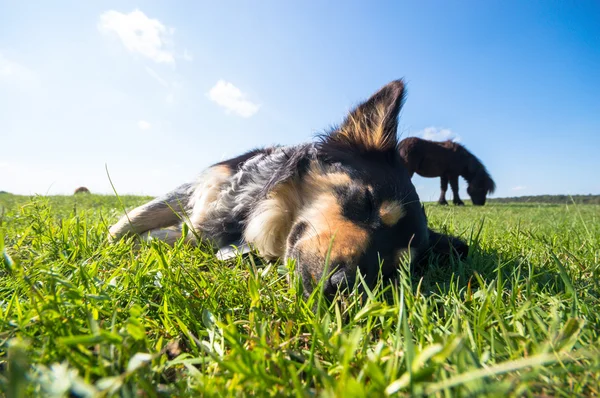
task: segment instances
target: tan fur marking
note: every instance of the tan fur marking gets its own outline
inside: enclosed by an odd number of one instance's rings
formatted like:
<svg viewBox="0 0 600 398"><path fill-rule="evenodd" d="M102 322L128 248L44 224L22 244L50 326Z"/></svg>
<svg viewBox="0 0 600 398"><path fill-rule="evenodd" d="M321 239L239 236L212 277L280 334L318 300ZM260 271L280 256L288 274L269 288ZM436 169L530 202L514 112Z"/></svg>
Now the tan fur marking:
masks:
<svg viewBox="0 0 600 398"><path fill-rule="evenodd" d="M298 243L306 252L318 254L321 258L325 259L331 245L330 259L337 262L342 261L350 261L366 251L369 240L369 236L366 230L343 217L341 207L333 194L325 191L316 197L311 206L302 212L300 219L309 223L307 234Z"/></svg>
<svg viewBox="0 0 600 398"><path fill-rule="evenodd" d="M272 259L285 256L286 240L294 222L296 222L303 206L308 203L315 203L317 197L324 192L330 192L333 187L341 185L350 184L351 180L348 174L339 172L325 173L315 163L302 181L292 180L277 187L270 193L268 198L260 203L250 217L244 232L244 239L255 246L262 256Z"/></svg>
<svg viewBox="0 0 600 398"><path fill-rule="evenodd" d="M400 218L404 216L405 212L404 208L399 202L395 201L384 201L380 207L379 211L379 215L383 223L388 226L393 226L398 222Z"/></svg>
<svg viewBox="0 0 600 398"><path fill-rule="evenodd" d="M290 181L277 187L270 193L268 198L262 201L253 212L245 229L244 234L244 239L255 246L261 255L269 259L273 259L284 256L286 240L297 213L303 202L303 198L298 189L298 183L294 181Z"/></svg>
<svg viewBox="0 0 600 398"><path fill-rule="evenodd" d="M396 140L395 135L386 134L384 122L388 116L385 104L377 104L376 108L368 113L359 108L355 112L350 114L344 125L338 133L346 137L349 141L361 144L365 149L372 150L383 150L392 149L396 144Z"/></svg>
<svg viewBox="0 0 600 398"><path fill-rule="evenodd" d="M336 186L349 185L352 181L350 177L347 173L339 172L325 173L315 164L309 171L305 181L305 185L310 193L318 193L327 191Z"/></svg>

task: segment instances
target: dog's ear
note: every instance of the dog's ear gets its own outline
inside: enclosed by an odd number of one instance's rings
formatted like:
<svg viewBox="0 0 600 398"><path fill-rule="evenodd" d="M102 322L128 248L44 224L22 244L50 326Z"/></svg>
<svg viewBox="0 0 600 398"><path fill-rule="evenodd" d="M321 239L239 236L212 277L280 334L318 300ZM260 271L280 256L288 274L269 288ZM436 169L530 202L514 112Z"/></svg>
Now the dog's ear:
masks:
<svg viewBox="0 0 600 398"><path fill-rule="evenodd" d="M395 80L383 87L366 101L352 110L339 128L326 137L326 140L335 145L349 146L360 151L383 151L396 150L397 144L397 138L398 116L404 101L405 93L405 88L403 80Z"/></svg>
<svg viewBox="0 0 600 398"><path fill-rule="evenodd" d="M302 176L308 169L311 157L314 156L314 147L310 146L305 146L301 148L293 148L289 151L283 152L281 157L274 157L273 162L276 164L272 164L270 168L273 172L272 176L264 186L262 192L262 197L266 197L276 187L281 184L289 181L296 177Z"/></svg>
<svg viewBox="0 0 600 398"><path fill-rule="evenodd" d="M459 257L466 258L470 247L463 241L453 236L438 233L428 228L429 236L429 249L434 253L446 256L449 256L453 253Z"/></svg>

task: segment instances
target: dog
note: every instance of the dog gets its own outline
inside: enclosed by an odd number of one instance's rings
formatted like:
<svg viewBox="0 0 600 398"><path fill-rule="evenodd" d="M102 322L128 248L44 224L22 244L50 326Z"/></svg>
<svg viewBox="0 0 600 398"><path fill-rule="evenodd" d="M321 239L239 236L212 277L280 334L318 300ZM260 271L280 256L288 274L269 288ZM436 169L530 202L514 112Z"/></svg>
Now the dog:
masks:
<svg viewBox="0 0 600 398"><path fill-rule="evenodd" d="M428 228L426 216L414 186L399 154L397 132L399 113L405 100L405 85L401 79L389 83L351 111L340 125L321 135L314 142L291 146L278 146L256 149L236 157L210 166L193 182L184 184L167 194L136 208L124 216L109 230L110 238L116 240L131 234L137 234L147 239L159 239L172 244L182 238L191 243L197 243L197 237L210 242L217 248L244 243L250 244L266 259L294 260L306 294L310 294L322 279L324 294L331 298L340 290L353 288L359 270L368 286L376 283L380 272L385 277L393 277L397 272L401 259L408 257L412 263L418 260L427 252L466 255L469 246L457 238L437 233ZM194 232L181 236L184 223Z"/></svg>

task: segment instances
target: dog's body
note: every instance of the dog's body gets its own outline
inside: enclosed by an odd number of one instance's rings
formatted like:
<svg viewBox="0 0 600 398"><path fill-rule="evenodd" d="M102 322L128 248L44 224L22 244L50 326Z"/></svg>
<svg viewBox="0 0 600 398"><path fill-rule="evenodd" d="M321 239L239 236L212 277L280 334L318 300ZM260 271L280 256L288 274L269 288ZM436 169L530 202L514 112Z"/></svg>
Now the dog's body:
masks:
<svg viewBox="0 0 600 398"><path fill-rule="evenodd" d="M404 86L400 80L386 86L352 112L340 127L323 136L318 142L289 147L274 147L254 150L238 157L213 165L203 172L195 182L182 185L170 193L133 210L110 229L111 236L117 239L132 232L153 238L174 242L181 237L182 226L185 222L197 235L219 247L245 242L251 244L265 257L291 259L296 261L306 292L310 292L316 282L325 276L325 293L331 296L340 288L353 285L356 271L360 270L369 284L375 282L379 269L386 276L395 275L400 257L408 255L415 261L428 247L448 255L454 245L463 255L468 247L459 240L430 231L417 194L399 155L396 136L397 118L404 96ZM331 275L324 275L326 263L330 264ZM186 240L195 241L194 234L188 234Z"/></svg>
<svg viewBox="0 0 600 398"><path fill-rule="evenodd" d="M292 203L282 203L285 199L278 195L276 200L269 198L270 189L276 173L284 171L286 163L298 156L315 157L315 144L308 144L291 147L273 147L254 150L235 158L215 164L200 174L194 182L181 185L171 192L148 203L134 210L112 227L110 231L112 236L118 238L128 233L133 232L152 238L158 238L172 244L181 237L181 227L184 222L199 235L208 238L217 248L243 242L251 242L265 258L273 259L284 256L285 241L294 217ZM301 200L299 192L293 192L289 201ZM195 235L191 233L186 237L190 241L195 241ZM297 170L288 170L291 174Z"/></svg>

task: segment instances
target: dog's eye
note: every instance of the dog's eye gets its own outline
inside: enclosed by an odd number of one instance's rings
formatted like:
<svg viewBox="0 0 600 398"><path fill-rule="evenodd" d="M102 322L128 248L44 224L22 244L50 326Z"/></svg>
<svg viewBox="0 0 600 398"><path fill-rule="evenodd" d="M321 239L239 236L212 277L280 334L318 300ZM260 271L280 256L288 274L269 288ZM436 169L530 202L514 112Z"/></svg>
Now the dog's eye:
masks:
<svg viewBox="0 0 600 398"><path fill-rule="evenodd" d="M341 204L344 217L354 221L367 222L372 219L374 212L374 198L372 192L368 189L358 186L348 186L337 190L339 200Z"/></svg>

